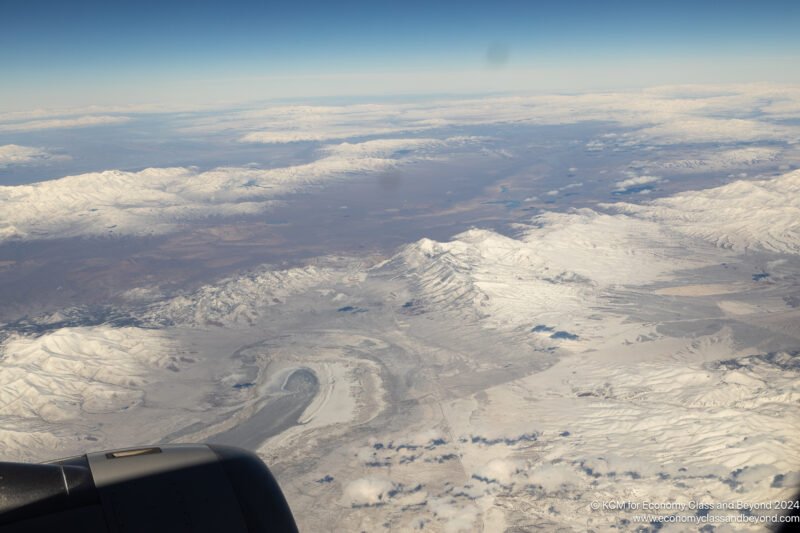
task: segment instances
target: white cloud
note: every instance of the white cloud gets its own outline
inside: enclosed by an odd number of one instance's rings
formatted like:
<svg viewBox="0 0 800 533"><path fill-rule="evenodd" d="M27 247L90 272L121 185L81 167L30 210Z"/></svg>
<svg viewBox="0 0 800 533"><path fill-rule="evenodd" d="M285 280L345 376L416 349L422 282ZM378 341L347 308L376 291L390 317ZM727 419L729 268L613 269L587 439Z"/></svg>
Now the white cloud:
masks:
<svg viewBox="0 0 800 533"><path fill-rule="evenodd" d="M241 137L240 141L246 143L278 144L307 141L317 141L328 140L336 138L344 138L356 136L363 132L357 131L352 131L350 135L346 134L320 133L310 132L251 132Z"/></svg>
<svg viewBox="0 0 800 533"><path fill-rule="evenodd" d="M439 99L427 102L331 106L276 106L238 112L219 117L198 119L190 122L189 128L207 131L239 131L241 142L278 143L301 141L318 141L422 131L450 126L470 126L496 124L570 124L587 121L611 122L632 130L617 138L602 136L588 145L593 149L602 149L606 146L640 144L671 145L679 143L732 143L762 141L797 142L800 138L800 127L776 123L775 119L782 118L778 110L800 108L800 92L767 86L723 86L700 89L666 88L652 90L566 95L528 95L459 99ZM775 108L763 102L777 99L782 107Z"/></svg>
<svg viewBox="0 0 800 533"><path fill-rule="evenodd" d="M345 143L330 145L323 148L322 152L331 156L352 157L390 157L398 152L414 150L418 153L423 150L428 150L444 146L448 142L431 139L421 138L423 139L381 139L368 141L360 143Z"/></svg>
<svg viewBox="0 0 800 533"><path fill-rule="evenodd" d="M332 126L325 130L293 131L261 132L252 132L244 135L240 138L240 142L247 143L270 144L280 144L309 141L326 141L358 137L384 135L392 135L420 131L428 128L416 127L403 127L395 128L360 126L343 127L339 126Z"/></svg>
<svg viewBox="0 0 800 533"><path fill-rule="evenodd" d="M50 129L63 129L125 123L132 119L126 116L112 115L87 115L73 118L52 118L40 120L34 120L19 122L8 122L0 124L0 132L23 132Z"/></svg>
<svg viewBox="0 0 800 533"><path fill-rule="evenodd" d="M611 122L632 130L625 136L615 139L600 137L588 145L593 149L622 144L729 143L762 141L795 142L800 140L800 127L775 122L795 114L800 107L800 91L794 88L764 85L732 85L705 87L663 87L639 91L594 93L568 95L550 94L440 99L419 102L340 105L278 105L247 109L224 109L211 114L180 117L184 129L205 132L231 132L243 143L284 143L300 141L326 141L371 136L388 136L451 126L469 126L499 124L570 124L587 121ZM57 111L43 110L0 114L0 131L29 131L34 129L75 127L124 122L134 113L198 110L200 106L145 106L89 107Z"/></svg>
<svg viewBox="0 0 800 533"><path fill-rule="evenodd" d="M579 188L583 186L583 182L578 182L574 183L571 183L556 189L551 190L544 193L548 196L556 196L560 193L564 191L576 188Z"/></svg>
<svg viewBox="0 0 800 533"><path fill-rule="evenodd" d="M152 103L148 104L106 105L94 105L78 107L56 108L44 108L15 111L0 112L0 123L17 122L51 119L58 119L96 115L127 115L141 113L171 113L201 111L219 111L219 106L213 107L209 105L188 104L184 103L178 104Z"/></svg>
<svg viewBox="0 0 800 533"><path fill-rule="evenodd" d="M797 127L780 125L760 120L730 118L730 119L684 116L642 129L635 133L635 136L643 141L658 144L730 143L760 141L781 141L793 143L800 142L800 131Z"/></svg>
<svg viewBox="0 0 800 533"><path fill-rule="evenodd" d="M497 458L490 461L475 471L474 476L489 483L497 483L508 486L513 484L516 477L522 470L522 465L517 461Z"/></svg>
<svg viewBox="0 0 800 533"><path fill-rule="evenodd" d="M775 122L796 115L800 105L800 90L792 87L764 85L724 85L688 87L658 87L639 91L578 94L569 95L549 94L439 99L420 102L338 105L277 105L246 109L222 109L210 114L180 117L185 129L206 132L232 132L240 141L250 143L284 143L300 141L325 141L426 131L434 128L499 124L569 124L587 121L605 121L636 130L615 142L626 143L672 144L693 142L724 143L763 141L796 142L800 137L800 127ZM74 127L124 122L134 113L212 110L209 106L185 105L138 105L134 106L97 106L60 110L38 110L0 114L0 131L29 131L37 129ZM601 137L589 144L594 149L601 149L614 142Z"/></svg>
<svg viewBox="0 0 800 533"><path fill-rule="evenodd" d="M11 144L0 146L0 168L3 168L16 165L28 165L69 159L69 156L63 155L56 155L40 148Z"/></svg>
<svg viewBox="0 0 800 533"><path fill-rule="evenodd" d="M285 143L301 141L322 141L366 136L387 135L422 131L442 124L438 122L433 123L425 117L405 116L406 105L375 104L358 104L346 106L275 106L262 109L245 111L225 117L220 121L204 121L192 127L203 129L257 129L245 134L240 138L240 142L259 143Z"/></svg>
<svg viewBox="0 0 800 533"><path fill-rule="evenodd" d="M448 533L455 533L467 531L474 531L475 523L479 516L479 511L473 504L459 504L447 498L436 498L429 501L428 506L435 516L444 522L444 531Z"/></svg>
<svg viewBox="0 0 800 533"><path fill-rule="evenodd" d="M645 185L659 183L662 179L654 176L639 176L619 181L614 184L617 192L625 192Z"/></svg>
<svg viewBox="0 0 800 533"><path fill-rule="evenodd" d="M530 471L527 475L529 483L540 487L547 492L557 492L572 487L579 486L584 482L574 467L563 463L555 464L547 463L538 466Z"/></svg>
<svg viewBox="0 0 800 533"><path fill-rule="evenodd" d="M405 440L410 444L416 446L425 446L436 440L446 440L446 436L440 431L434 429L430 429L410 436Z"/></svg>
<svg viewBox="0 0 800 533"><path fill-rule="evenodd" d="M682 158L657 160L653 161L635 161L631 163L631 167L640 168L667 169L671 172L706 172L740 168L746 166L750 166L777 160L781 154L781 149L766 147L746 147L733 149L716 151L712 150L681 150ZM787 166L781 170L788 170Z"/></svg>
<svg viewBox="0 0 800 533"><path fill-rule="evenodd" d="M370 477L357 479L347 484L344 489L343 500L346 505L355 506L370 506L385 503L392 497L388 494L396 487L394 483L386 477L374 476Z"/></svg>

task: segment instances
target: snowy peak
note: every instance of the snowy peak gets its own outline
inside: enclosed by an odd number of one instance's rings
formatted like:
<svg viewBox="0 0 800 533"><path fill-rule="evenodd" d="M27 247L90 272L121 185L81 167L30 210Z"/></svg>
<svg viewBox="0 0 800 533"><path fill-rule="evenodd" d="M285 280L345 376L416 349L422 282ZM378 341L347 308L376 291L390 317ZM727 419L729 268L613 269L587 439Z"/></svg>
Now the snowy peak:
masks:
<svg viewBox="0 0 800 533"><path fill-rule="evenodd" d="M306 291L332 280L335 274L334 270L312 266L279 271L265 270L224 280L214 285L207 285L188 295L179 296L155 307L151 312L150 318L154 321L185 325L204 326L246 327L256 322L266 308L283 303L294 294Z"/></svg>

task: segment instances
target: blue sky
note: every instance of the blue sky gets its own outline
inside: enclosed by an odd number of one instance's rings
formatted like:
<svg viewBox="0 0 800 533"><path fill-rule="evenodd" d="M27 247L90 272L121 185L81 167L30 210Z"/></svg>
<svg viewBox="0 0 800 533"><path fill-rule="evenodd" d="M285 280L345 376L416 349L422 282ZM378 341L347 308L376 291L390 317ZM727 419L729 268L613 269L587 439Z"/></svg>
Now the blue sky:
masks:
<svg viewBox="0 0 800 533"><path fill-rule="evenodd" d="M633 87L667 83L798 82L800 3L791 1L685 1L433 2L402 1L386 2L131 1L82 1L0 0L0 110L55 106L160 102L212 102L278 98L447 92L583 90ZM495 63L487 61L488 50L494 51Z"/></svg>

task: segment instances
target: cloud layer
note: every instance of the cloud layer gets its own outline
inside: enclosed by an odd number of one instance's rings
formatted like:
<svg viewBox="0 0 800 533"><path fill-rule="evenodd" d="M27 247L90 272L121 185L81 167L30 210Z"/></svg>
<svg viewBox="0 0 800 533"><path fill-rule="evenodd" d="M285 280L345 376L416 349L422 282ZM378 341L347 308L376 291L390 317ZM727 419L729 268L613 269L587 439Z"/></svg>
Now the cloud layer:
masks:
<svg viewBox="0 0 800 533"><path fill-rule="evenodd" d="M0 123L0 132L25 132L41 130L78 128L102 125L119 124L130 121L130 117L117 115L85 115L85 116L62 118L52 118L37 120L20 121Z"/></svg>
<svg viewBox="0 0 800 533"><path fill-rule="evenodd" d="M274 106L228 113L210 118L199 118L188 122L187 128L196 131L221 131L240 132L239 141L249 143L282 143L394 135L407 132L419 132L438 128L504 124L553 125L595 121L606 122L634 130L613 139L597 139L592 147L645 145L664 146L692 143L788 142L797 143L800 139L800 127L783 123L785 109L800 107L800 90L790 87L752 85L704 88L698 87L669 87L633 92L614 92L589 94L509 96L466 99L440 99L427 102L366 104L331 106Z"/></svg>
<svg viewBox="0 0 800 533"><path fill-rule="evenodd" d="M17 165L29 165L42 164L69 159L69 156L63 155L55 155L41 148L11 144L7 145L0 145L0 168L5 168Z"/></svg>

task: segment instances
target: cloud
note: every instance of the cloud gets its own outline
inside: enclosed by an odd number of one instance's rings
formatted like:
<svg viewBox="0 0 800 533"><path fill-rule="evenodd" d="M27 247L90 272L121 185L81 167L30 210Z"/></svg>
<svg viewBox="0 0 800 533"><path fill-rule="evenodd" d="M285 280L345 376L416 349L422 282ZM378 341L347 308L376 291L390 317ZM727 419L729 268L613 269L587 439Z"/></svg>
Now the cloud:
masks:
<svg viewBox="0 0 800 533"><path fill-rule="evenodd" d="M390 495L396 486L389 478L378 476L356 479L348 484L344 487L343 501L346 505L355 506L372 506L386 503L392 496Z"/></svg>
<svg viewBox="0 0 800 533"><path fill-rule="evenodd" d="M282 144L295 142L312 141L319 141L363 135L363 131L353 130L349 132L325 133L308 131L304 132L251 132L241 137L240 141L246 143L275 144Z"/></svg>
<svg viewBox="0 0 800 533"><path fill-rule="evenodd" d="M0 123L17 122L50 119L58 119L96 115L126 115L142 113L152 114L161 113L188 113L196 111L220 111L219 106L213 107L209 105L185 104L146 103L145 104L109 105L95 105L65 108L45 108L26 110L0 112Z"/></svg>
<svg viewBox="0 0 800 533"><path fill-rule="evenodd" d="M423 139L381 139L368 141L360 143L344 143L326 146L322 150L322 152L331 156L350 157L390 157L399 152L415 151L418 155L421 151L429 151L446 145L448 141L441 141L434 139Z"/></svg>
<svg viewBox="0 0 800 533"><path fill-rule="evenodd" d="M193 126L202 130L215 129L257 129L241 136L239 140L246 143L274 144L307 141L321 141L380 135L384 136L421 131L432 127L429 122L412 117L408 120L401 118L403 106L398 107L386 104L360 104L347 106L276 106L258 110L251 110L223 117L221 121L204 121Z"/></svg>
<svg viewBox="0 0 800 533"><path fill-rule="evenodd" d="M250 132L240 137L239 141L245 143L272 144L283 144L296 142L325 141L372 136L390 136L398 134L416 133L436 127L436 125L429 123L413 122L405 126L391 127L380 125L359 124L347 125L330 124L326 127L314 128L295 130Z"/></svg>
<svg viewBox="0 0 800 533"><path fill-rule="evenodd" d="M682 158L669 158L652 161L635 161L631 163L631 167L638 168L665 169L675 173L706 172L733 169L760 164L777 160L782 153L780 149L767 147L745 147L726 150L704 150L699 152L692 150L681 149Z"/></svg>
<svg viewBox="0 0 800 533"><path fill-rule="evenodd" d="M5 168L16 165L25 165L44 164L55 161L61 161L69 159L69 156L63 155L56 155L40 148L23 146L12 144L0 146L0 168Z"/></svg>
<svg viewBox="0 0 800 533"><path fill-rule="evenodd" d="M661 181L661 178L653 176L640 176L618 181L614 184L616 188L614 192L622 193L626 193L643 191L651 188L651 186Z"/></svg>
<svg viewBox="0 0 800 533"><path fill-rule="evenodd" d="M302 141L317 142L373 136L391 136L453 126L459 127L499 124L571 124L589 121L609 122L633 130L615 141L601 137L589 144L595 150L618 144L671 145L690 142L723 143L766 141L777 142L795 142L800 139L800 127L780 122L788 116L795 116L800 108L800 90L789 87L765 85L723 85L695 87L660 87L638 91L590 93L569 95L553 94L494 96L479 98L441 98L425 101L343 105L278 105L214 110L208 106L166 106L162 105L98 106L61 110L39 110L0 114L0 131L31 131L40 129L77 127L125 122L135 113L189 112L202 110L207 112L180 117L182 129L194 132L227 132L246 143L286 143ZM503 52L501 45L494 51Z"/></svg>
<svg viewBox="0 0 800 533"><path fill-rule="evenodd" d="M473 473L474 478L490 483L497 483L507 486L512 485L516 477L522 470L522 465L517 461L506 459L493 459Z"/></svg>
<svg viewBox="0 0 800 533"><path fill-rule="evenodd" d="M528 483L541 487L544 491L549 493L558 492L571 487L582 486L583 480L573 467L563 463L556 464L550 463L540 465L527 473Z"/></svg>
<svg viewBox="0 0 800 533"><path fill-rule="evenodd" d="M562 192L565 191L576 188L579 188L583 186L583 182L577 182L575 183L571 183L557 189L551 190L545 193L546 195L551 196L556 196Z"/></svg>
<svg viewBox="0 0 800 533"><path fill-rule="evenodd" d="M668 120L654 126L641 129L634 134L640 140L657 144L733 143L741 142L764 141L782 141L792 143L800 142L800 130L796 127L777 124L760 120L730 118L726 119L688 116L677 119Z"/></svg>
<svg viewBox="0 0 800 533"><path fill-rule="evenodd" d="M800 108L800 92L768 86L721 86L693 89L670 87L652 90L561 95L526 95L439 99L420 102L347 105L337 106L274 106L191 120L186 127L193 130L239 132L239 141L257 143L281 143L301 141L319 141L424 131L437 128L509 124L557 125L594 121L610 122L630 130L614 138L601 136L587 145L591 149L638 145L671 145L688 143L797 142L800 138L800 127L779 122L782 116L773 110ZM769 101L780 101L781 108L764 104Z"/></svg>
<svg viewBox="0 0 800 533"><path fill-rule="evenodd" d="M641 477L650 477L656 475L662 468L660 464L649 461L645 458L635 456L623 457L611 454L603 457L591 457L583 459L580 463L580 467L590 476L621 476L625 475L636 478Z"/></svg>
<svg viewBox="0 0 800 533"><path fill-rule="evenodd" d="M784 487L788 488L795 489L800 485L800 471L793 471L786 473L778 474L773 477L772 486L775 487Z"/></svg>
<svg viewBox="0 0 800 533"><path fill-rule="evenodd" d="M413 446L426 446L438 441L444 442L448 439L442 432L434 429L428 429L430 430L423 431L407 437L406 441Z"/></svg>
<svg viewBox="0 0 800 533"><path fill-rule="evenodd" d="M126 116L112 115L89 115L72 118L52 118L40 120L35 120L19 122L11 122L0 124L0 132L24 132L48 129L62 129L86 127L101 125L118 124L127 122L132 119Z"/></svg>
<svg viewBox="0 0 800 533"><path fill-rule="evenodd" d="M474 531L474 525L479 516L479 511L473 504L459 504L446 498L433 498L428 501L428 506L435 516L444 522L444 531L448 533L456 533L466 531Z"/></svg>

